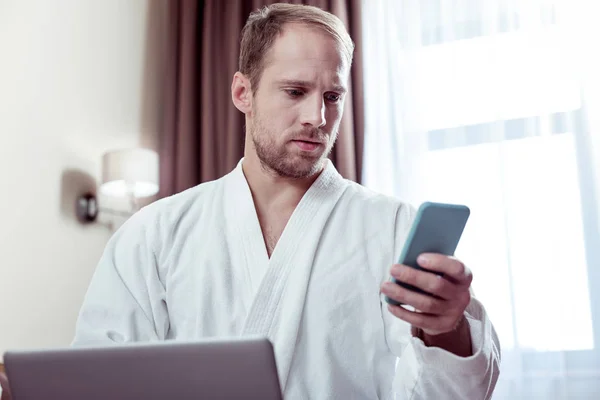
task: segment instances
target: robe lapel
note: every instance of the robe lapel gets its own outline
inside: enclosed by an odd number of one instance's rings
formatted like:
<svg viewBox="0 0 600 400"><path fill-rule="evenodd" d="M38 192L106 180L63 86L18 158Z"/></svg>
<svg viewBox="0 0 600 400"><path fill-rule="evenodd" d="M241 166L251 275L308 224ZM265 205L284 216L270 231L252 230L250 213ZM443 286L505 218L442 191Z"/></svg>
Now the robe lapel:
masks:
<svg viewBox="0 0 600 400"><path fill-rule="evenodd" d="M227 236L230 240L232 250L230 254L232 260L233 278L239 281L238 287L242 288L243 292L234 294L246 305L246 313L259 288L262 279L256 279L262 277L269 264L269 259L264 242L260 225L254 205L252 195L242 170L242 161L240 161L235 169L226 178L224 199L225 203L225 227Z"/></svg>
<svg viewBox="0 0 600 400"><path fill-rule="evenodd" d="M305 194L291 216L274 250L265 273L249 310L242 335L258 335L268 337L274 345L280 384L284 389L287 380L293 356L313 262L324 227L328 220L330 214L348 184L338 173L328 159L326 166L321 174ZM267 257L264 243L255 211L256 227L249 229L247 233L252 234L254 238L246 238L246 244L258 247L247 252L255 254L254 259L261 263ZM264 253L264 257L255 253Z"/></svg>

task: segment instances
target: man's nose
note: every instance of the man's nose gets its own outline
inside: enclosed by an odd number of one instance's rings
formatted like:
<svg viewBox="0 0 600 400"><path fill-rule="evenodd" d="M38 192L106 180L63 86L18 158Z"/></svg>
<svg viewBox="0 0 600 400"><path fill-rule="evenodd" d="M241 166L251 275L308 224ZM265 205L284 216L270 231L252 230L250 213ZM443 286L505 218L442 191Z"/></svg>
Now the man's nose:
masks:
<svg viewBox="0 0 600 400"><path fill-rule="evenodd" d="M325 126L326 122L325 116L325 112L326 106L323 97L320 95L309 99L308 98L305 105L303 108L302 121L301 121L304 126L309 125L313 127L318 128Z"/></svg>

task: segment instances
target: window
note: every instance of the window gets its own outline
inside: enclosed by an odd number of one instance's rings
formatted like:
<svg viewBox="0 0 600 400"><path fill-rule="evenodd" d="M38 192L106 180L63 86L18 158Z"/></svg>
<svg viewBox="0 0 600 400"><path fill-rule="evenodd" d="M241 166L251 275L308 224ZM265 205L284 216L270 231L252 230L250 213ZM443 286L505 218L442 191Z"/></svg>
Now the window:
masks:
<svg viewBox="0 0 600 400"><path fill-rule="evenodd" d="M457 254L463 254L472 264L487 269L477 274L478 286L483 289L478 295L488 307L490 313L497 322L504 349L513 348L517 342L520 350L550 351L563 350L592 350L595 343L588 272L592 260L597 256L585 250L600 247L597 235L587 234L584 221L598 220L595 208L585 206L584 198L593 197L593 181L580 172L591 156L578 140L583 119L579 89L574 73L558 55L558 28L551 27L532 32L513 32L424 47L414 58L421 120L415 125L426 130L427 153L421 159L419 168L425 186L419 189L423 198L470 204L475 217L468 227ZM413 134L424 134L419 129Z"/></svg>
<svg viewBox="0 0 600 400"><path fill-rule="evenodd" d="M533 0L529 2L452 0L402 1L380 1L376 7L365 1L365 41L374 44L365 50L365 68L366 106L365 185L416 204L427 200L468 204L472 214L456 254L475 270L474 292L482 300L499 333L503 351L502 387L495 398L591 398L600 388L600 267L600 250L598 176L594 172L594 158L588 111L581 72L588 67L575 56L574 46L584 52L591 42L564 24L565 9L575 22L578 11L568 1Z"/></svg>

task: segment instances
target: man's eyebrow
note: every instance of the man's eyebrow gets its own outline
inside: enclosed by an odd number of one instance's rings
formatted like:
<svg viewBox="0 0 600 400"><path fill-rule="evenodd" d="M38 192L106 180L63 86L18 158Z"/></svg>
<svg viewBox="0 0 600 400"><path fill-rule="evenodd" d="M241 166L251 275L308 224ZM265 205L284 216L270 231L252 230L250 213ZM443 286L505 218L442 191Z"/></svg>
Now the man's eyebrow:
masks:
<svg viewBox="0 0 600 400"><path fill-rule="evenodd" d="M276 82L280 85L294 86L296 87L313 88L314 84L308 81L291 79L281 79ZM347 92L346 88L340 85L335 85L333 88L334 91L342 93L342 94Z"/></svg>
<svg viewBox="0 0 600 400"><path fill-rule="evenodd" d="M340 85L335 85L337 86L334 86L333 90L337 92L341 92L339 93L344 94L347 92L347 89L344 87Z"/></svg>

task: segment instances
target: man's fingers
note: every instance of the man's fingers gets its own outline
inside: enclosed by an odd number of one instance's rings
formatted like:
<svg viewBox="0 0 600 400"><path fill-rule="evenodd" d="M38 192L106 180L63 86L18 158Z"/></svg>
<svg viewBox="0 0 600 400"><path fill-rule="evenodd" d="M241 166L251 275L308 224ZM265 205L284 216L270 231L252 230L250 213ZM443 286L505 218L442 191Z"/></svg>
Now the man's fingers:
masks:
<svg viewBox="0 0 600 400"><path fill-rule="evenodd" d="M443 273L445 277L449 278L459 284L464 285L470 285L472 281L472 274L469 268L464 265L461 261L453 257L440 254L430 253L423 253L418 257L417 261L420 266L426 269L437 272Z"/></svg>
<svg viewBox="0 0 600 400"><path fill-rule="evenodd" d="M443 299L451 299L455 297L457 288L455 284L447 279L438 275L429 272L423 271L408 266L397 264L399 265L394 265L391 271L391 275L399 281L405 283L409 284Z"/></svg>
<svg viewBox="0 0 600 400"><path fill-rule="evenodd" d="M382 293L383 293L390 298L399 302L413 307L425 313L432 314L443 314L448 310L449 306L447 301L406 289L392 282L385 282L382 286Z"/></svg>
<svg viewBox="0 0 600 400"><path fill-rule="evenodd" d="M390 298L407 305L414 307L417 311L411 311L399 306L387 305L390 313L431 335L435 335L453 330L463 314L471 299L469 290L472 280L472 273L464 264L455 258L437 254L426 253L421 255L418 260L419 265L428 271L397 264L392 267L391 274L396 280L416 287L435 296L433 297L409 290L391 282L385 282L380 290Z"/></svg>

